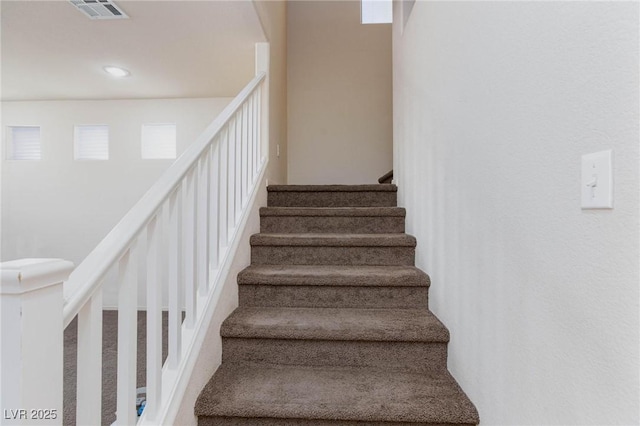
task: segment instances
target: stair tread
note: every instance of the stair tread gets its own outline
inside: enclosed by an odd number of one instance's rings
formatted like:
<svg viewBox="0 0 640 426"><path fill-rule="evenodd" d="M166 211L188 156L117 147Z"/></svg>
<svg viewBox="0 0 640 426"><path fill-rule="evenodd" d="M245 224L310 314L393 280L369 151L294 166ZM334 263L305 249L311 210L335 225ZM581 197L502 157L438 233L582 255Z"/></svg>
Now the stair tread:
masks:
<svg viewBox="0 0 640 426"><path fill-rule="evenodd" d="M397 186L390 184L366 184L364 185L270 185L266 188L268 192L397 192Z"/></svg>
<svg viewBox="0 0 640 426"><path fill-rule="evenodd" d="M252 284L281 285L302 285L306 286L319 285L350 286L430 286L429 276L418 268L411 266L368 266L364 265L356 266L330 265L251 265L238 274L238 285Z"/></svg>
<svg viewBox="0 0 640 426"><path fill-rule="evenodd" d="M395 207L262 207L260 210L260 216L294 216L317 217L385 217L393 216L394 217L405 217L406 213L405 208Z"/></svg>
<svg viewBox="0 0 640 426"><path fill-rule="evenodd" d="M399 246L410 247L416 247L416 238L407 234L346 234L342 233L336 234L319 234L315 233L295 234L259 233L251 236L250 243L253 246L321 246L344 247L395 247Z"/></svg>
<svg viewBox="0 0 640 426"><path fill-rule="evenodd" d="M374 368L288 366L240 364L223 364L205 387L196 403L195 412L197 416L218 416L252 418L276 418L376 422L416 422L442 424L477 424L479 420L475 407L447 371L421 373Z"/></svg>
<svg viewBox="0 0 640 426"><path fill-rule="evenodd" d="M221 332L222 337L279 339L385 341L449 342L449 331L428 309L366 308L312 308L290 307L239 307L222 323Z"/></svg>

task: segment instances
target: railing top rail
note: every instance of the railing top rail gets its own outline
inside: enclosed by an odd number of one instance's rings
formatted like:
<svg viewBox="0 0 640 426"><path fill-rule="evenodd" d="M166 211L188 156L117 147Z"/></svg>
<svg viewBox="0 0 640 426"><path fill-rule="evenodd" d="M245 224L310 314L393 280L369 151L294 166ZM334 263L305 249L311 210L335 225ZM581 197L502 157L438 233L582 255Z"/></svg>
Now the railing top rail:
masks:
<svg viewBox="0 0 640 426"><path fill-rule="evenodd" d="M207 148L209 144L244 103L249 96L267 76L264 72L254 77L221 113L158 180L78 266L73 272L65 284L64 292L65 300L63 315L65 327L69 324L97 289L110 268L126 251L136 237L175 189Z"/></svg>

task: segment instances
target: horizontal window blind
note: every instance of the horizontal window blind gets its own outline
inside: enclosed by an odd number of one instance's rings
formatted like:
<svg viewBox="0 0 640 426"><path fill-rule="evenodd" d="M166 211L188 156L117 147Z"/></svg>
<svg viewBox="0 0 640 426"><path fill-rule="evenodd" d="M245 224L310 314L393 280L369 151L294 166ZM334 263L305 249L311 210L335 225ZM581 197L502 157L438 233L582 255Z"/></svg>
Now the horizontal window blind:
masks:
<svg viewBox="0 0 640 426"><path fill-rule="evenodd" d="M392 23L392 0L361 0L361 22L364 24Z"/></svg>
<svg viewBox="0 0 640 426"><path fill-rule="evenodd" d="M109 160L109 127L106 125L81 125L75 126L74 135L74 158L77 160Z"/></svg>
<svg viewBox="0 0 640 426"><path fill-rule="evenodd" d="M11 160L41 160L41 154L40 127L36 126L9 126L8 132L7 158Z"/></svg>
<svg viewBox="0 0 640 426"><path fill-rule="evenodd" d="M176 124L145 124L142 126L141 149L141 155L143 159L176 159Z"/></svg>

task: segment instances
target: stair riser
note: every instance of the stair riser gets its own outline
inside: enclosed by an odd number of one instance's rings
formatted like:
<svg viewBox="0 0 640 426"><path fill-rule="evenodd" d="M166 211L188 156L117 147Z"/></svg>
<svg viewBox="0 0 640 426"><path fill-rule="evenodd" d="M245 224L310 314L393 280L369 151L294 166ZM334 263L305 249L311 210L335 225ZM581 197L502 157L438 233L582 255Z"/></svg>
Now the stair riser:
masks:
<svg viewBox="0 0 640 426"><path fill-rule="evenodd" d="M200 416L198 420L198 426L454 426L450 423L446 424L438 423L410 422L376 422L366 421L362 422L358 421L326 420L290 419L264 418L221 417L208 417ZM456 423L455 426L475 426L472 424L468 424Z"/></svg>
<svg viewBox="0 0 640 426"><path fill-rule="evenodd" d="M332 192L291 192L287 191L279 192L268 192L268 206L273 207L393 207L397 206L397 192L392 191L350 192L344 192L340 191Z"/></svg>
<svg viewBox="0 0 640 426"><path fill-rule="evenodd" d="M354 217L331 217L309 216L263 216L261 219L261 232L268 233L346 233L350 234L359 233L366 233L370 234L381 233L403 233L405 230L404 221L404 217L398 216Z"/></svg>
<svg viewBox="0 0 640 426"><path fill-rule="evenodd" d="M337 286L303 286L265 285L239 285L239 292L240 306L283 307L316 307L321 308L325 307L344 308L428 308L428 287L394 287Z"/></svg>
<svg viewBox="0 0 640 426"><path fill-rule="evenodd" d="M253 264L260 265L276 265L280 264L301 265L383 265L387 266L396 265L414 266L415 251L414 247L393 246L389 247L343 247L321 246L253 246L251 250L251 259Z"/></svg>
<svg viewBox="0 0 640 426"><path fill-rule="evenodd" d="M236 338L223 338L223 362L244 362L312 366L380 367L385 368L398 368L414 371L445 371L447 362L447 343L412 342L333 341L329 340L256 339Z"/></svg>

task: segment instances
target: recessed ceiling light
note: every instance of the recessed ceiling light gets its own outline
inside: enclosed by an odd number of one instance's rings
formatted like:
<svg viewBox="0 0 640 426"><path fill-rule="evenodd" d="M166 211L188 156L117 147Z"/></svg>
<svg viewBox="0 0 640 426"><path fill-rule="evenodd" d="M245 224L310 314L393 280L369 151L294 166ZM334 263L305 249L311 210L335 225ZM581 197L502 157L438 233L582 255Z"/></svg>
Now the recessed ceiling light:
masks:
<svg viewBox="0 0 640 426"><path fill-rule="evenodd" d="M111 75L115 77L125 77L130 75L130 72L126 69L114 66L107 66L103 67L104 71Z"/></svg>

